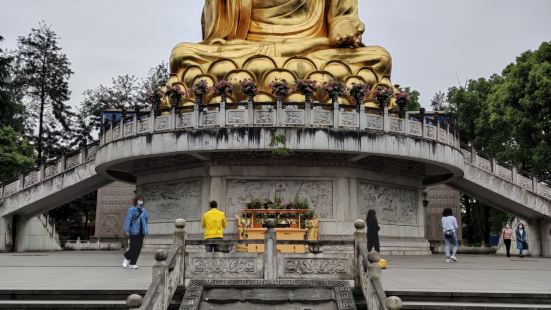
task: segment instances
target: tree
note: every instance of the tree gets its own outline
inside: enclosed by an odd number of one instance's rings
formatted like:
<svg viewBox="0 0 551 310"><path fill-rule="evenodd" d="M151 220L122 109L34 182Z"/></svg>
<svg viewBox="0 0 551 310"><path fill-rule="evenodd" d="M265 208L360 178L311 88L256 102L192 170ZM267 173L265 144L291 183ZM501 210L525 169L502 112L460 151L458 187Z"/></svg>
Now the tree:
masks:
<svg viewBox="0 0 551 310"><path fill-rule="evenodd" d="M131 75L121 75L112 79L111 85L107 86L101 85L95 89L86 90L84 93L84 99L81 105L79 116L78 136L89 140L92 139L92 132L100 128L101 122L101 112L110 109L129 109L133 110L136 106L142 107L150 107L149 96L158 89L166 84L168 77L168 66L164 63L150 69L147 76L143 80Z"/></svg>
<svg viewBox="0 0 551 310"><path fill-rule="evenodd" d="M18 45L15 53L16 65L16 85L26 108L27 132L37 149L37 159L39 163L45 159L58 155L68 147L67 142L71 137L72 130L71 126L75 115L67 103L70 95L68 80L73 73L71 69L69 60L58 45L58 38L55 32L42 21L37 28L33 28L28 36L18 38Z"/></svg>
<svg viewBox="0 0 551 310"><path fill-rule="evenodd" d="M17 102L13 79L13 58L5 53L1 47L0 50L0 127L9 126L21 133L23 129L23 106ZM0 35L0 43L4 38Z"/></svg>
<svg viewBox="0 0 551 310"><path fill-rule="evenodd" d="M434 111L443 111L446 107L447 106L446 101L446 94L440 91L438 91L434 96L432 100L431 101L431 106L433 110Z"/></svg>
<svg viewBox="0 0 551 310"><path fill-rule="evenodd" d="M67 240L75 240L80 237L83 240L88 240L92 233L90 229L93 225L95 221L97 194L96 190L64 205L50 211L49 212L50 217L54 219L56 226L56 230L59 234L61 241L64 242Z"/></svg>
<svg viewBox="0 0 551 310"><path fill-rule="evenodd" d="M0 181L5 180L16 175L22 171L30 168L34 160L34 152L32 148L21 134L23 128L22 123L22 118L23 108L16 100L12 74L13 58L5 54L0 47ZM3 39L0 35L0 43Z"/></svg>
<svg viewBox="0 0 551 310"><path fill-rule="evenodd" d="M11 126L0 127L0 181L18 175L21 171L31 168L34 160L34 151L33 149L22 135L14 130Z"/></svg>

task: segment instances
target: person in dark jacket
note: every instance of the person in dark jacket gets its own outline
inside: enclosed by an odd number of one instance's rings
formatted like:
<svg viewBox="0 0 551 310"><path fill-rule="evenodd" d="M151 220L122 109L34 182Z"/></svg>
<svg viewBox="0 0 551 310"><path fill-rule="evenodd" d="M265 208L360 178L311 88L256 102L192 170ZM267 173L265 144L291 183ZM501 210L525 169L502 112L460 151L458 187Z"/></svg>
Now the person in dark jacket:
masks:
<svg viewBox="0 0 551 310"><path fill-rule="evenodd" d="M379 237L378 233L380 229L376 216L376 210L370 209L367 214L366 222L367 226L367 243L368 251L371 252L373 248L378 252L380 252L380 248Z"/></svg>
<svg viewBox="0 0 551 310"><path fill-rule="evenodd" d="M138 269L137 261L141 251L144 237L148 234L148 220L149 216L147 211L144 207L144 195L137 195L133 200L133 205L128 210L124 223L124 229L127 236L129 236L130 242L130 247L124 254L123 268Z"/></svg>
<svg viewBox="0 0 551 310"><path fill-rule="evenodd" d="M519 251L519 257L524 257L523 250L526 250L527 242L527 237L525 228L523 223L521 223L517 225L516 234L516 240L517 248Z"/></svg>

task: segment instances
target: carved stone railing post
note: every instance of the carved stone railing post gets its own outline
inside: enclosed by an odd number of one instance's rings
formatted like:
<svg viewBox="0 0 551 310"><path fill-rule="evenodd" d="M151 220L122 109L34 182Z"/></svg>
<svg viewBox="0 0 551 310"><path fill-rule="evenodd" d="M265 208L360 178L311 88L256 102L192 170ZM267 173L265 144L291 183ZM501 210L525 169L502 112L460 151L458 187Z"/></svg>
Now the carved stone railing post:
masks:
<svg viewBox="0 0 551 310"><path fill-rule="evenodd" d="M114 126L114 117L113 112L110 116L109 131L110 137L109 137L111 142L112 140L113 142L113 136L114 136L113 132Z"/></svg>
<svg viewBox="0 0 551 310"><path fill-rule="evenodd" d="M137 294L133 294L127 297L126 304L129 309L130 310L139 310L142 305L143 301L143 297Z"/></svg>
<svg viewBox="0 0 551 310"><path fill-rule="evenodd" d="M420 110L421 121L422 129L422 137L426 138L427 137L426 120L425 114L425 110L426 109L422 108Z"/></svg>
<svg viewBox="0 0 551 310"><path fill-rule="evenodd" d="M276 103L276 126L279 127L283 125L284 124L283 117L283 98L278 96Z"/></svg>
<svg viewBox="0 0 551 310"><path fill-rule="evenodd" d="M409 122L409 118L410 112L406 111L404 121L404 127L405 133L406 135L410 135L409 126L410 126Z"/></svg>
<svg viewBox="0 0 551 310"><path fill-rule="evenodd" d="M385 103L383 110L383 128L384 132L389 132L390 130L390 124L389 113L389 109L387 105Z"/></svg>
<svg viewBox="0 0 551 310"><path fill-rule="evenodd" d="M366 101L363 100L359 101L359 124L360 130L363 130L367 128L367 122L365 106L365 102Z"/></svg>
<svg viewBox="0 0 551 310"><path fill-rule="evenodd" d="M25 175L24 173L20 173L19 178L19 190L23 190L25 187Z"/></svg>
<svg viewBox="0 0 551 310"><path fill-rule="evenodd" d="M225 95L223 95L219 106L219 127L225 127L226 125L226 105L227 99Z"/></svg>
<svg viewBox="0 0 551 310"><path fill-rule="evenodd" d="M497 162L495 158L491 157L490 159L490 163L491 169L493 174L496 174L497 172Z"/></svg>
<svg viewBox="0 0 551 310"><path fill-rule="evenodd" d="M265 221L266 230L264 242L264 280L275 280L277 276L277 261L276 235L275 228L276 224L274 219L269 219Z"/></svg>
<svg viewBox="0 0 551 310"><path fill-rule="evenodd" d="M59 169L58 173L62 173L65 172L67 165L66 166L67 162L66 154L64 153L63 153L60 158L59 161Z"/></svg>
<svg viewBox="0 0 551 310"><path fill-rule="evenodd" d="M360 263L361 257L359 249L360 243L366 243L366 233L364 230L367 224L363 220L357 219L354 223L355 230L354 235L354 284L356 288L361 288L360 272L362 272Z"/></svg>
<svg viewBox="0 0 551 310"><path fill-rule="evenodd" d="M310 96L305 96L305 107L304 118L305 126L307 127L311 125L312 119L311 112L312 114L312 104Z"/></svg>
<svg viewBox="0 0 551 310"><path fill-rule="evenodd" d="M186 230L185 232L186 221L183 219L178 219L175 221L174 244L178 241L182 242L181 243L180 258L181 259L180 270L176 271L176 272L180 273L179 282L179 286L182 287L185 285L185 250Z"/></svg>
<svg viewBox="0 0 551 310"><path fill-rule="evenodd" d="M474 145L471 148L471 163L473 166L477 166L478 165L477 160L477 152Z"/></svg>
<svg viewBox="0 0 551 310"><path fill-rule="evenodd" d="M87 158L88 152L86 143L83 143L80 148L80 164L81 164L85 163ZM122 136L122 131L121 133L121 138Z"/></svg>
<svg viewBox="0 0 551 310"><path fill-rule="evenodd" d="M152 268L152 281L154 282L159 278L160 284L156 293L158 302L162 304L158 305L160 309L167 309L169 305L165 302L168 298L167 285L167 269L166 260L168 255L166 250L161 249L156 252L155 257L156 261Z"/></svg>
<svg viewBox="0 0 551 310"><path fill-rule="evenodd" d="M176 106L174 103L171 108L170 115L170 127L171 131L173 131L175 130L177 126L176 110Z"/></svg>
<svg viewBox="0 0 551 310"><path fill-rule="evenodd" d="M155 131L155 121L156 123L155 117L156 115L155 110L152 106L150 113L149 126L149 130L152 135Z"/></svg>
<svg viewBox="0 0 551 310"><path fill-rule="evenodd" d="M380 260L380 256L378 252L373 251L368 254L368 260L369 262L367 268L368 282L369 284L368 309L384 309L385 305L380 305L375 286L375 283L380 281L382 270L378 264Z"/></svg>
<svg viewBox="0 0 551 310"><path fill-rule="evenodd" d="M338 128L340 124L339 122L340 116L340 106L338 101L338 97L334 96L332 100L333 104L333 127Z"/></svg>
<svg viewBox="0 0 551 310"><path fill-rule="evenodd" d="M198 95L196 95L194 106L193 115L193 128L198 129L200 124L200 106L202 101L202 97Z"/></svg>
<svg viewBox="0 0 551 310"><path fill-rule="evenodd" d="M254 97L249 97L247 103L247 125L249 126L253 126L254 122Z"/></svg>
<svg viewBox="0 0 551 310"><path fill-rule="evenodd" d="M41 161L39 165L39 174L38 179L40 183L42 181L46 179L45 170L46 166L44 161ZM0 197L2 197L1 194Z"/></svg>
<svg viewBox="0 0 551 310"><path fill-rule="evenodd" d="M385 303L388 310L398 310L402 308L402 300L399 298L395 296L390 296L392 297L388 297Z"/></svg>
<svg viewBox="0 0 551 310"><path fill-rule="evenodd" d="M537 177L538 176L532 175L532 188L533 192L538 193L538 183L539 181Z"/></svg>
<svg viewBox="0 0 551 310"><path fill-rule="evenodd" d="M132 131L132 135L136 135L137 133L138 128L139 112L139 108L137 104L135 107L133 118Z"/></svg>
<svg viewBox="0 0 551 310"><path fill-rule="evenodd" d="M440 120L438 116L438 112L435 112L434 115L434 117L436 121L436 141L440 141L440 128L441 128L440 124Z"/></svg>

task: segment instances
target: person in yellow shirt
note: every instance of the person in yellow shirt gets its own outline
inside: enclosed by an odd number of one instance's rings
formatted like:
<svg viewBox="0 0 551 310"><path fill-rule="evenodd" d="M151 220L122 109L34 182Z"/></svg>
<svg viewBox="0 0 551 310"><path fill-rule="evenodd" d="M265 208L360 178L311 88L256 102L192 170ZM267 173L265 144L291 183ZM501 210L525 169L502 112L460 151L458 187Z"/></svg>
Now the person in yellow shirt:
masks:
<svg viewBox="0 0 551 310"><path fill-rule="evenodd" d="M201 222L202 227L204 230L204 240L223 240L223 229L225 229L227 224L225 214L221 211L217 209L217 201L211 201L210 204L211 209L207 212L203 214ZM219 252L219 247L214 244L205 244L206 252Z"/></svg>

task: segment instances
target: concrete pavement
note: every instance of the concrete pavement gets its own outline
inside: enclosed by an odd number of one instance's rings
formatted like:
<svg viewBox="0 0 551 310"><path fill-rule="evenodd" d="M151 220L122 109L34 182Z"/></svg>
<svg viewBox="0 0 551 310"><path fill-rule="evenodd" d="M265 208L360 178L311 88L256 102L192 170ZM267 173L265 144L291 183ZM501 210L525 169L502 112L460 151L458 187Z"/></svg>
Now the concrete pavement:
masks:
<svg viewBox="0 0 551 310"><path fill-rule="evenodd" d="M382 280L385 290L400 291L512 292L551 293L551 259L547 258L515 257L509 258L498 256L466 255L458 256L459 263L446 263L441 255L431 256L405 256L385 257L389 263L389 268L383 272ZM135 270L123 269L121 265L123 257L121 251L66 251L62 252L32 253L0 253L0 289L133 289L140 290L147 289L151 280L151 267L154 263L153 252L143 252L138 263L141 269Z"/></svg>

